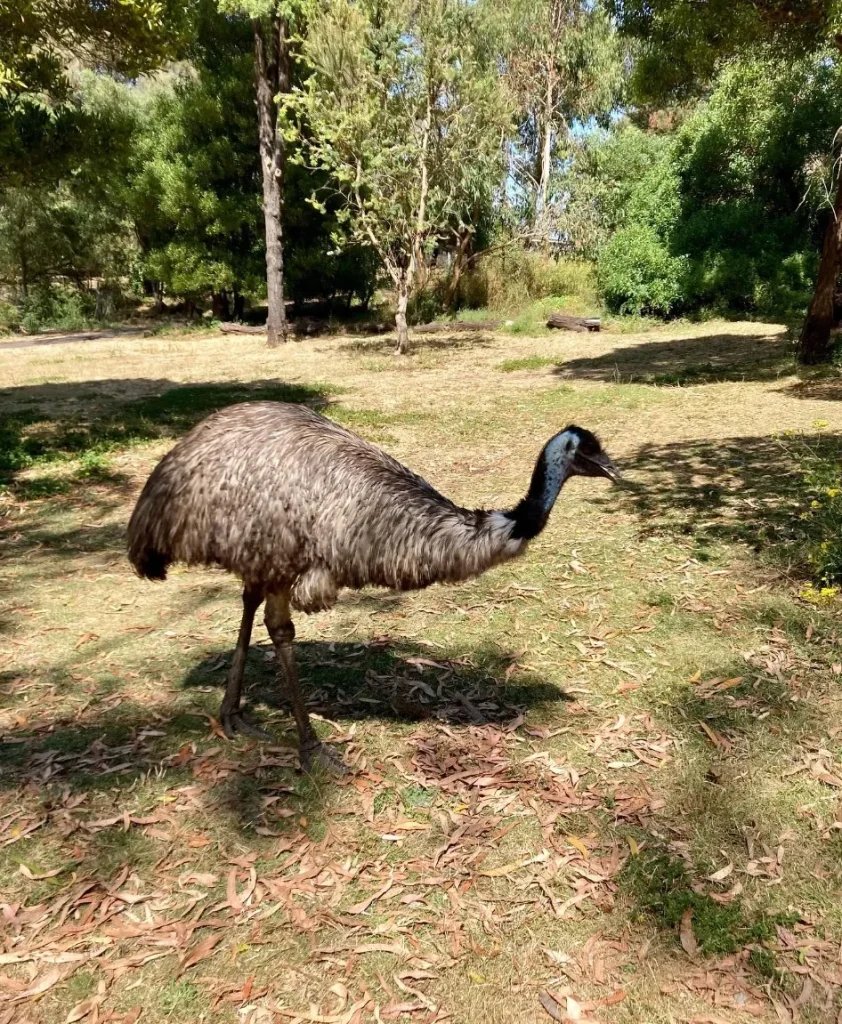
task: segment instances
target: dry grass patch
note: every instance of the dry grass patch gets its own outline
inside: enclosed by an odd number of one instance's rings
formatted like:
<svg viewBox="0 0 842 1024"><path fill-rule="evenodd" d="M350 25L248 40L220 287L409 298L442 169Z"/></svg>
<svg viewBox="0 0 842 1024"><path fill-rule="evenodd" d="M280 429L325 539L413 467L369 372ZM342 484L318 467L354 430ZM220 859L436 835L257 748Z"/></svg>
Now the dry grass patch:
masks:
<svg viewBox="0 0 842 1024"><path fill-rule="evenodd" d="M789 532L799 479L791 450L775 439L788 430L834 435L842 426L832 379L812 389L786 373L785 342L777 329L751 324L715 324L644 335L582 335L426 342L406 361L387 356L388 340L317 339L269 352L253 338L117 339L0 353L4 490L0 686L0 876L3 882L0 1021L274 1022L597 1020L606 1023L833 1020L840 1010L842 725L837 611L798 600L804 570ZM347 593L333 611L297 622L299 667L321 732L343 747L357 774L341 781L297 773L291 722L278 701L268 641L257 633L247 668L250 701L278 744L226 743L213 725L239 616L236 580L214 571L176 571L164 586L133 578L122 551L125 522L144 477L172 440L213 407L252 397L304 400L388 448L459 502L511 505L524 489L538 447L570 420L598 431L629 479L623 490L577 479L565 491L549 527L524 559L463 586L411 594Z"/></svg>

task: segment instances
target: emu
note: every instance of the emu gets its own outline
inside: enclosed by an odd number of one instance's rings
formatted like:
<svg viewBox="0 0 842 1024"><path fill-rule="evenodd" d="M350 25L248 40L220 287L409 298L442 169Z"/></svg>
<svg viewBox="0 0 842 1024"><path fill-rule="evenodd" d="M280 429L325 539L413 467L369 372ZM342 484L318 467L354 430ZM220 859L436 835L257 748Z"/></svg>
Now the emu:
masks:
<svg viewBox="0 0 842 1024"><path fill-rule="evenodd" d="M308 614L334 606L340 589L376 585L401 591L466 580L521 554L544 527L565 481L574 475L619 479L617 470L592 433L573 424L549 439L538 457L526 496L510 511L468 509L457 506L412 471L370 443L306 407L276 402L252 402L228 407L204 419L159 462L143 488L128 526L128 555L139 576L163 581L170 563L218 565L242 578L243 614L220 712L221 725L229 739L239 732L265 740L271 737L246 721L241 712L241 688L255 612L265 600L265 624L275 648L279 675L297 725L301 764L308 768L315 758L340 773L345 767L318 738L307 712L295 669L291 608Z"/></svg>

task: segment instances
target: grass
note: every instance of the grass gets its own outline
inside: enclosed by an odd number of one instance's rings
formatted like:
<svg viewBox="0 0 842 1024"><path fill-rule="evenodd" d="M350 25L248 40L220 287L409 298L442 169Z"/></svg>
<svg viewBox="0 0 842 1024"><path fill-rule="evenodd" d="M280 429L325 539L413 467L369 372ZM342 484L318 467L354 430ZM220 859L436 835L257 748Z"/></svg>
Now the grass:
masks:
<svg viewBox="0 0 842 1024"><path fill-rule="evenodd" d="M536 354L529 356L504 360L496 368L505 373L516 372L526 370L535 370L556 365L556 360L551 357Z"/></svg>
<svg viewBox="0 0 842 1024"><path fill-rule="evenodd" d="M31 950L36 959L4 963L0 998L37 979L52 981L41 996L13 1008L35 1024L64 1020L87 998L118 1020L142 1003L144 1023L273 1019L376 1020L511 1023L547 1019L540 998L572 999L600 1024L778 1021L780 1010L816 1024L839 1015L841 710L838 598L804 599L814 542L800 513L829 490L842 417L833 376L816 384L787 374L784 336L770 325L710 323L635 334L428 337L405 361L389 357L390 339L318 338L268 354L259 339L179 336L1 351L4 480L0 628L0 882L8 906L6 954ZM348 592L331 612L297 619L297 658L320 734L336 742L359 772L340 781L296 772L290 719L280 699L267 636L256 627L247 669L249 711L278 738L272 747L222 741L213 728L239 618L238 582L217 571L176 569L160 587L133 578L123 555L125 521L147 473L175 438L216 407L253 397L305 401L383 446L466 506L507 507L520 497L545 439L572 420L597 431L627 478L624 487L574 479L527 556L466 584L414 593ZM688 913L697 952L690 957L680 941ZM684 373L706 361L716 374Z"/></svg>

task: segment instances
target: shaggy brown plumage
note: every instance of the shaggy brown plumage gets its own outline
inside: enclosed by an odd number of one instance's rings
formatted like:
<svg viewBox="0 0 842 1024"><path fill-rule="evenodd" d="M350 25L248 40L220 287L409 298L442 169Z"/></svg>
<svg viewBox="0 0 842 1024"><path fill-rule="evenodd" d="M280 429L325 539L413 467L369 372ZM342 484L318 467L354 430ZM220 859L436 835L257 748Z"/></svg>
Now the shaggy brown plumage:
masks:
<svg viewBox="0 0 842 1024"><path fill-rule="evenodd" d="M238 708L242 676L255 610L263 599L267 601L266 618L299 726L303 760L320 748L304 711L292 660L290 607L309 613L333 606L342 587L382 586L402 590L467 579L522 553L533 536L540 532L566 479L572 474L617 476L593 434L572 426L548 441L537 461L527 496L511 511L470 510L455 505L409 469L373 445L305 407L269 402L234 405L207 418L184 437L159 463L144 486L128 526L129 556L139 575L164 580L170 563L217 564L243 578L244 618L222 709L223 726L230 736L237 731L257 732L243 721Z"/></svg>

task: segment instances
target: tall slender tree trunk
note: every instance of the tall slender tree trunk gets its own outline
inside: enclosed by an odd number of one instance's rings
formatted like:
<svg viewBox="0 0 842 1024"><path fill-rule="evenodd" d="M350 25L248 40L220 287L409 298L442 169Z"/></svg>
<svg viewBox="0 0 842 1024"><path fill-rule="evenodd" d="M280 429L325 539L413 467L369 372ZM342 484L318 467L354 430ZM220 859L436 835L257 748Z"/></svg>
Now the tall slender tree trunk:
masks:
<svg viewBox="0 0 842 1024"><path fill-rule="evenodd" d="M457 235L459 239L445 295L445 308L449 311L453 310L458 293L460 282L467 263L467 253L472 237L472 231L466 227L461 227Z"/></svg>
<svg viewBox="0 0 842 1024"><path fill-rule="evenodd" d="M547 63L546 93L544 102L543 133L540 160L538 208L537 224L541 238L542 243L547 244L549 240L549 190L552 156L553 122L554 97L555 93L555 71L551 56L548 56Z"/></svg>
<svg viewBox="0 0 842 1024"><path fill-rule="evenodd" d="M283 196L284 140L278 129L278 112L276 96L290 90L290 60L286 19L278 14L265 19L253 19L256 100L263 189L263 205L265 229L268 312L267 317L267 343L270 348L288 340L288 327L285 310L283 282Z"/></svg>
<svg viewBox="0 0 842 1024"><path fill-rule="evenodd" d="M424 248L424 242L426 230L426 208L429 190L428 165L428 154L431 125L433 97L431 93L432 87L429 87L427 94L426 114L423 129L421 149L419 159L419 202L416 220L416 225L412 248L412 270L415 279L412 285L420 289L425 287L427 278Z"/></svg>
<svg viewBox="0 0 842 1024"><path fill-rule="evenodd" d="M828 362L832 355L831 333L834 323L834 297L842 263L842 173L837 181L837 190L832 215L827 226L816 284L799 340L799 362L810 365Z"/></svg>
<svg viewBox="0 0 842 1024"><path fill-rule="evenodd" d="M409 286L408 275L404 273L397 284L396 293L396 341L395 354L406 355L409 350L409 342L407 318L407 312L409 296Z"/></svg>

